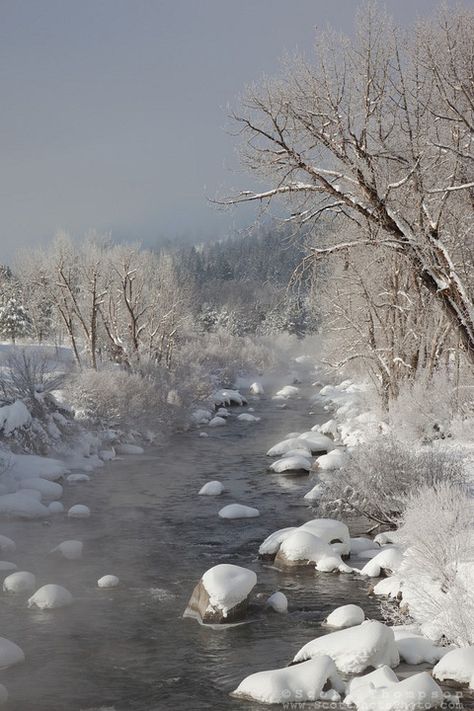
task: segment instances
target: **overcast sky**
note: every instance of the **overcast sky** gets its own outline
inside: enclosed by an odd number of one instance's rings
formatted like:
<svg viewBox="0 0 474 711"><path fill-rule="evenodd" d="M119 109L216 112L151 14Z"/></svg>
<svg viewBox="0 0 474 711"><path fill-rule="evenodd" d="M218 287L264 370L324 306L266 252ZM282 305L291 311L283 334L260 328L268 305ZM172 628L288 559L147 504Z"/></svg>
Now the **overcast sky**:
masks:
<svg viewBox="0 0 474 711"><path fill-rule="evenodd" d="M205 198L230 186L244 187L244 176L236 173L235 141L225 132L227 108L246 85L265 73L275 73L283 51L297 48L310 51L316 26L332 25L349 32L357 4L354 0L0 0L0 143L0 261L10 260L16 248L48 239L60 228L79 236L89 229L111 232L116 239L140 239L150 244L186 236L194 240L219 237L251 220L251 212L221 213L210 206ZM386 5L399 23L406 24L434 8L435 0L389 0Z"/></svg>

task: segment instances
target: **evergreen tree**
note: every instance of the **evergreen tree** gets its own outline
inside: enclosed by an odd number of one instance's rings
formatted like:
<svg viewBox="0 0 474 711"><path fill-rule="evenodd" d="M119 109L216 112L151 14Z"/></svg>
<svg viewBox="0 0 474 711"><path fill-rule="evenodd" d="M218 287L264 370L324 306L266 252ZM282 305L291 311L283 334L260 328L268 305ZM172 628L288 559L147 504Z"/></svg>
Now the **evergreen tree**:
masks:
<svg viewBox="0 0 474 711"><path fill-rule="evenodd" d="M31 321L23 305L14 298L10 298L0 310L0 337L9 338L14 344L17 339L30 335L31 331Z"/></svg>

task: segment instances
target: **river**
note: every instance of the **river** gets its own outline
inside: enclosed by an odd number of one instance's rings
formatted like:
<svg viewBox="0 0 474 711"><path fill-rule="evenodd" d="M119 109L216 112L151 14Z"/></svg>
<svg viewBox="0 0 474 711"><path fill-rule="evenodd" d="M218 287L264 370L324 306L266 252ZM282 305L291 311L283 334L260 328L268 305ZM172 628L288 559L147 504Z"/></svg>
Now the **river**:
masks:
<svg viewBox="0 0 474 711"><path fill-rule="evenodd" d="M92 481L65 488L64 504L85 503L92 509L88 520L71 520L59 515L50 524L3 522L0 531L17 541L15 561L20 569L36 573L38 586L55 582L68 588L76 598L72 607L48 612L27 609L23 596L2 595L1 635L18 643L26 653L26 662L0 673L0 681L9 688L9 711L156 711L197 711L201 709L258 709L266 707L233 699L228 695L246 675L258 670L286 665L304 643L325 632L320 623L334 607L350 602L363 605L368 617L379 617L377 602L367 596L368 584L352 575L316 574L314 570L283 575L257 559L258 546L267 535L278 528L300 524L314 516L302 497L310 487L308 477L285 477L267 472L267 449L291 431L303 431L329 417L309 402L314 391L307 382L300 386L303 397L288 401L285 410L271 397L249 402L262 421L246 424L232 417L224 428L208 429L209 437L201 439L195 430L175 435L165 447L148 449L144 455L118 459L90 476ZM181 617L193 588L205 570L222 561L253 568L259 577L256 591L270 594L279 588L289 599L289 614L261 613L250 624L215 630ZM54 560L47 552L66 539L79 539L85 543L82 561ZM231 501L258 507L260 518L229 521L218 519L217 511ZM218 497L198 497L199 487L212 478L223 482L227 492ZM96 580L106 574L117 574L121 583L117 589L97 589Z"/></svg>

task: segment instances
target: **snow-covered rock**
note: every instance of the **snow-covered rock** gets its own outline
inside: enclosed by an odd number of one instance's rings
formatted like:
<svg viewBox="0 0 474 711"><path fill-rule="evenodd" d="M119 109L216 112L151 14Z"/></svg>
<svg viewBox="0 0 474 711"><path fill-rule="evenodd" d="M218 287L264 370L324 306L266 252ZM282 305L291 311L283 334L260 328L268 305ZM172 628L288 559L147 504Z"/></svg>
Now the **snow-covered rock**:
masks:
<svg viewBox="0 0 474 711"><path fill-rule="evenodd" d="M395 546L391 546L382 550L375 556L369 560L360 572L362 576L375 577L379 577L383 575L389 575L398 571L403 559L403 552Z"/></svg>
<svg viewBox="0 0 474 711"><path fill-rule="evenodd" d="M261 703L276 704L287 704L294 702L316 701L329 698L333 701L339 700L344 690L344 685L337 671L333 661L327 655L318 659L313 659L298 665L254 673L244 679L239 685L232 695L238 698L250 699ZM334 691L332 695L328 696L327 690Z"/></svg>
<svg viewBox="0 0 474 711"><path fill-rule="evenodd" d="M16 571L18 566L16 564L9 561L4 561L0 560L0 575L5 573L8 572Z"/></svg>
<svg viewBox="0 0 474 711"><path fill-rule="evenodd" d="M399 653L400 659L408 664L415 665L423 663L435 664L437 662L449 652L449 648L436 646L433 642L403 626L396 626L392 628Z"/></svg>
<svg viewBox="0 0 474 711"><path fill-rule="evenodd" d="M260 382L256 381L255 382L251 384L249 388L249 392L253 395L262 395L264 394L264 390L263 386Z"/></svg>
<svg viewBox="0 0 474 711"><path fill-rule="evenodd" d="M196 586L188 603L185 616L196 617L204 623L230 623L244 620L247 610L248 598L257 581L256 573L243 567L230 564L219 564L207 571Z"/></svg>
<svg viewBox="0 0 474 711"><path fill-rule="evenodd" d="M222 417L218 416L214 416L209 422L208 425L210 427L219 427L225 425L226 425L226 419Z"/></svg>
<svg viewBox="0 0 474 711"><path fill-rule="evenodd" d="M90 481L90 477L87 474L83 473L75 473L68 475L67 479L68 483L74 484L79 483Z"/></svg>
<svg viewBox="0 0 474 711"><path fill-rule="evenodd" d="M56 459L35 455L15 454L8 457L8 469L10 474L18 478L28 478L39 477L51 481L55 481L59 479L69 471L64 462Z"/></svg>
<svg viewBox="0 0 474 711"><path fill-rule="evenodd" d="M105 462L112 461L116 456L116 452L114 448L110 448L112 449L103 449L98 452L98 455L103 462Z"/></svg>
<svg viewBox="0 0 474 711"><path fill-rule="evenodd" d="M453 681L463 685L470 684L474 678L474 646L450 650L436 665L433 670L433 677L441 681ZM470 687L474 689L474 684Z"/></svg>
<svg viewBox="0 0 474 711"><path fill-rule="evenodd" d="M299 435L298 439L303 441L306 446L314 453L319 452L331 452L334 448L334 442L328 436L310 430Z"/></svg>
<svg viewBox="0 0 474 711"><path fill-rule="evenodd" d="M397 599L400 596L403 584L401 579L395 575L390 576L382 579L374 586L373 591L374 595L379 596L386 596L393 599Z"/></svg>
<svg viewBox="0 0 474 711"><path fill-rule="evenodd" d="M32 489L40 492L44 500L49 501L60 499L63 494L63 487L58 483L37 477L35 478L30 478L22 480L20 484L20 489Z"/></svg>
<svg viewBox="0 0 474 711"><path fill-rule="evenodd" d="M207 432L199 432L198 436L201 438L208 438L209 436Z"/></svg>
<svg viewBox="0 0 474 711"><path fill-rule="evenodd" d="M13 573L4 579L3 584L3 589L5 592L16 593L30 593L36 588L36 580L35 575L30 572L22 571Z"/></svg>
<svg viewBox="0 0 474 711"><path fill-rule="evenodd" d="M331 419L320 425L316 425L311 428L312 431L320 432L321 433L332 437L336 439L338 432L338 425L336 419Z"/></svg>
<svg viewBox="0 0 474 711"><path fill-rule="evenodd" d="M50 551L51 554L58 554L68 560L78 560L82 558L83 550L83 542L76 540L66 540Z"/></svg>
<svg viewBox="0 0 474 711"><path fill-rule="evenodd" d="M191 415L191 419L193 423L199 425L203 424L207 424L212 417L213 416L211 411L207 409L199 408L194 411Z"/></svg>
<svg viewBox="0 0 474 711"><path fill-rule="evenodd" d="M281 544L275 559L275 566L285 568L308 565L314 563L317 570L321 572L332 572L336 571L345 572L351 572L347 565L345 565L339 555L322 539L310 532L300 527L285 537Z"/></svg>
<svg viewBox="0 0 474 711"><path fill-rule="evenodd" d="M362 624L365 618L365 613L361 607L353 604L348 604L337 608L327 616L326 622L327 626L339 629L347 628Z"/></svg>
<svg viewBox="0 0 474 711"><path fill-rule="evenodd" d="M273 560L277 553L283 540L293 531L297 530L297 527L289 527L277 530L268 536L260 546L258 552L260 557Z"/></svg>
<svg viewBox="0 0 474 711"><path fill-rule="evenodd" d="M51 514L56 514L63 513L64 511L64 505L59 501L53 501L48 504L48 509Z"/></svg>
<svg viewBox="0 0 474 711"><path fill-rule="evenodd" d="M371 673L353 680L349 683L348 694L343 703L356 706L359 711L423 711L441 706L444 699L442 690L426 671L399 681L394 673L389 669L384 667Z"/></svg>
<svg viewBox="0 0 474 711"><path fill-rule="evenodd" d="M40 502L20 491L12 494L7 494L0 496L0 516L14 518L27 519L46 518L50 513L47 507Z"/></svg>
<svg viewBox="0 0 474 711"><path fill-rule="evenodd" d="M91 514L89 507L80 504L76 504L71 507L68 511L68 517L73 518L88 518Z"/></svg>
<svg viewBox="0 0 474 711"><path fill-rule="evenodd" d="M294 658L294 662L300 662L316 656L329 655L334 661L337 667L341 672L349 674L359 674L369 667L377 668L384 665L395 668L399 663L399 655L396 645L393 631L381 622L370 620L356 626L336 631L313 640L302 647Z"/></svg>
<svg viewBox="0 0 474 711"><path fill-rule="evenodd" d="M230 412L226 409L228 408L220 407L222 408L218 408L215 414L215 415L219 417L224 417L222 418L226 419L230 416Z"/></svg>
<svg viewBox="0 0 474 711"><path fill-rule="evenodd" d="M285 594L279 591L274 593L267 599L266 604L272 609L276 612L281 613L286 613L288 609L288 602L287 598Z"/></svg>
<svg viewBox="0 0 474 711"><path fill-rule="evenodd" d="M319 500L322 496L324 492L325 486L320 481L309 491L305 494L304 499L310 502L315 502Z"/></svg>
<svg viewBox="0 0 474 711"><path fill-rule="evenodd" d="M272 399L288 399L293 398L297 396L299 392L299 388L295 386L290 385L286 385L278 391Z"/></svg>
<svg viewBox="0 0 474 711"><path fill-rule="evenodd" d="M290 451L295 449L299 449L303 447L311 453L310 448L301 440L296 437L291 437L283 440L279 442L269 449L266 454L271 457L277 456L281 456L286 455Z"/></svg>
<svg viewBox="0 0 474 711"><path fill-rule="evenodd" d="M128 443L120 443L115 446L115 450L117 454L122 455L139 455L144 453L143 447L134 444Z"/></svg>
<svg viewBox="0 0 474 711"><path fill-rule="evenodd" d="M117 576L108 574L109 575L102 576L97 582L98 588L111 588L119 586L119 579Z"/></svg>
<svg viewBox="0 0 474 711"><path fill-rule="evenodd" d="M25 657L23 650L17 645L6 638L0 637L0 670L6 669L16 664L24 661Z"/></svg>
<svg viewBox="0 0 474 711"><path fill-rule="evenodd" d="M260 514L259 510L255 508L239 504L229 504L221 509L218 513L220 518L229 519L234 519L247 518L258 517Z"/></svg>
<svg viewBox="0 0 474 711"><path fill-rule="evenodd" d="M296 455L292 456L286 456L272 463L269 468L276 473L288 472L286 471L298 472L303 471L308 472L311 467L311 461L307 458L301 455Z"/></svg>
<svg viewBox="0 0 474 711"><path fill-rule="evenodd" d="M349 555L350 551L350 534L347 525L343 522L335 519L323 518L310 519L299 528L308 531L317 536L327 543L331 545L333 549L341 555Z"/></svg>
<svg viewBox="0 0 474 711"><path fill-rule="evenodd" d="M211 399L216 407L223 406L228 406L233 405L242 406L247 404L247 400L240 392L236 390L226 389L221 389L214 393Z"/></svg>
<svg viewBox="0 0 474 711"><path fill-rule="evenodd" d="M210 481L203 485L203 487L199 490L198 494L208 496L216 496L222 494L224 490L224 486L220 481L214 480L215 481Z"/></svg>
<svg viewBox="0 0 474 711"><path fill-rule="evenodd" d="M345 465L348 460L348 456L346 450L339 448L337 448L317 458L315 464L315 468L322 471L330 471L340 469Z"/></svg>
<svg viewBox="0 0 474 711"><path fill-rule="evenodd" d="M40 609L54 609L68 606L73 603L73 598L70 592L65 588L59 585L53 584L47 584L38 589L28 601L28 608L37 607Z"/></svg>
<svg viewBox="0 0 474 711"><path fill-rule="evenodd" d="M253 415L249 413L243 413L239 415L238 414L237 418L239 421L252 423L259 422L261 418Z"/></svg>
<svg viewBox="0 0 474 711"><path fill-rule="evenodd" d="M4 535L0 535L0 553L13 553L16 549L16 545L14 541L10 538Z"/></svg>

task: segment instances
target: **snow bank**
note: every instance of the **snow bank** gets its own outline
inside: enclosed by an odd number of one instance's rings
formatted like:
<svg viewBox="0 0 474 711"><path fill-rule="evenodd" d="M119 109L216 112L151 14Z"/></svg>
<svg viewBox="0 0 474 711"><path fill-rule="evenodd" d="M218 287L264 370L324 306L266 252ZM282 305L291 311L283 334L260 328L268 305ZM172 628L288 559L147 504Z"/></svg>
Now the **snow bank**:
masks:
<svg viewBox="0 0 474 711"><path fill-rule="evenodd" d="M326 624L330 627L341 629L350 627L362 624L365 618L365 614L362 608L353 604L348 604L337 608L332 612L329 615L326 620Z"/></svg>
<svg viewBox="0 0 474 711"><path fill-rule="evenodd" d="M38 501L22 492L18 492L13 494L7 494L0 496L0 516L13 518L28 519L44 518L50 515L48 508Z"/></svg>
<svg viewBox="0 0 474 711"><path fill-rule="evenodd" d="M233 693L234 696L270 704L287 704L293 702L315 701L329 698L334 701L340 698L339 693L343 693L344 685L338 674L333 661L327 655L317 659L313 659L299 665L255 673L245 678ZM328 687L333 690L333 694L329 697L323 689Z"/></svg>
<svg viewBox="0 0 474 711"><path fill-rule="evenodd" d="M433 670L433 676L440 681L452 680L460 684L467 684L471 683L471 688L474 688L473 680L474 682L474 646L450 650L436 665Z"/></svg>
<svg viewBox="0 0 474 711"><path fill-rule="evenodd" d="M68 517L73 518L88 518L90 515L90 510L87 506L79 504L75 504L68 511Z"/></svg>
<svg viewBox="0 0 474 711"><path fill-rule="evenodd" d="M254 517L258 517L260 513L258 509L243 505L239 504L229 504L221 509L218 513L220 518L229 519L250 518Z"/></svg>
<svg viewBox="0 0 474 711"><path fill-rule="evenodd" d="M63 557L68 560L78 560L82 558L83 550L83 542L76 540L66 540L50 551L51 554L59 553Z"/></svg>
<svg viewBox="0 0 474 711"><path fill-rule="evenodd" d="M40 609L54 609L68 606L73 603L73 598L70 592L65 588L59 585L53 584L47 584L36 591L33 596L28 599L28 608L37 607Z"/></svg>
<svg viewBox="0 0 474 711"><path fill-rule="evenodd" d="M117 576L108 574L102 577L97 581L98 588L111 588L119 586L119 579Z"/></svg>
<svg viewBox="0 0 474 711"><path fill-rule="evenodd" d="M18 400L11 404L0 407L0 429L7 438L17 429L30 425L32 421L32 417L29 411L22 401Z"/></svg>
<svg viewBox="0 0 474 711"><path fill-rule="evenodd" d="M287 598L285 594L279 591L277 591L270 596L267 600L266 604L272 609L276 612L281 613L286 613L288 609L288 602Z"/></svg>
<svg viewBox="0 0 474 711"><path fill-rule="evenodd" d="M199 490L198 494L208 496L214 496L222 494L224 490L224 486L220 481L214 480L215 481L210 481L203 485L203 487Z"/></svg>
<svg viewBox="0 0 474 711"><path fill-rule="evenodd" d="M20 489L30 489L35 490L41 493L43 499L49 501L59 499L63 496L63 487L58 483L37 477L33 478L23 479L20 484Z"/></svg>
<svg viewBox="0 0 474 711"><path fill-rule="evenodd" d="M214 608L221 610L225 618L229 611L237 605L246 599L257 582L257 577L254 571L238 566L230 564L219 564L208 570L202 577L201 581L209 597L209 604Z"/></svg>
<svg viewBox="0 0 474 711"><path fill-rule="evenodd" d="M361 674L366 668L371 666L375 668L385 665L396 667L399 663L399 655L396 645L393 631L388 627L380 622L371 620L364 622L360 625L334 632L315 639L304 645L294 658L294 662L299 662L316 656L329 655L334 661L337 667L341 672L349 674Z"/></svg>
<svg viewBox="0 0 474 711"><path fill-rule="evenodd" d="M23 650L17 645L6 638L0 637L0 669L5 669L24 661L25 657Z"/></svg>
<svg viewBox="0 0 474 711"><path fill-rule="evenodd" d="M296 455L292 456L286 456L272 463L269 468L273 471L279 473L287 471L304 471L308 472L311 468L311 461L302 455Z"/></svg>
<svg viewBox="0 0 474 711"><path fill-rule="evenodd" d="M32 592L36 586L36 579L34 574L26 571L20 571L12 574L5 578L3 582L3 590L6 592L15 593Z"/></svg>

